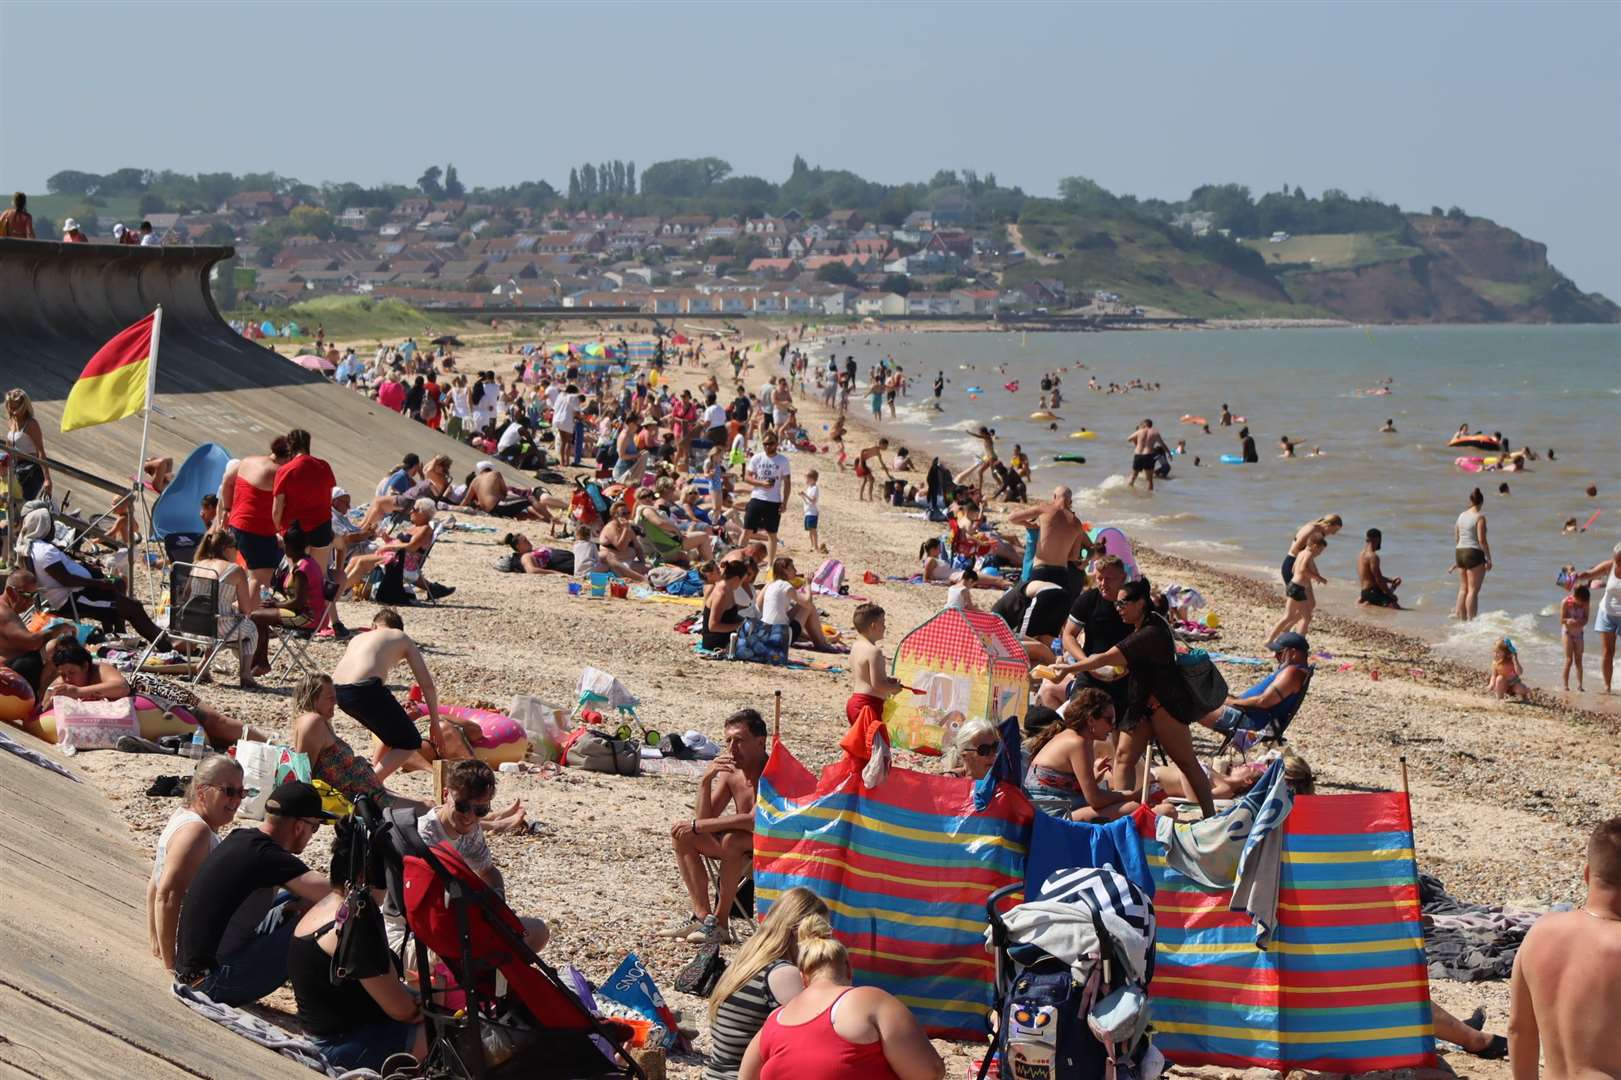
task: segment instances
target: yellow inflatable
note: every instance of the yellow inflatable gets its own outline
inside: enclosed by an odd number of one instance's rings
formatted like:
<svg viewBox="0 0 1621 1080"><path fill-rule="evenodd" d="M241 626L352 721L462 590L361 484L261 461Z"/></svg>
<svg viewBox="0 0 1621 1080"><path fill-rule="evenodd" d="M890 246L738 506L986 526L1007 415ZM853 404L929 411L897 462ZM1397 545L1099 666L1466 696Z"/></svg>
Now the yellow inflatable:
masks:
<svg viewBox="0 0 1621 1080"><path fill-rule="evenodd" d="M138 734L144 738L154 740L162 736L173 735L191 736L198 723L189 711L178 705L167 711L150 699L143 696L134 697L139 725ZM26 732L50 743L58 741L54 710L47 710L34 719L24 719L18 725Z"/></svg>
<svg viewBox="0 0 1621 1080"><path fill-rule="evenodd" d="M1050 421L1056 419L1055 413L1045 410L1038 410L1033 412L1029 415L1029 419L1039 421Z"/></svg>
<svg viewBox="0 0 1621 1080"><path fill-rule="evenodd" d="M1083 429L1072 433L1068 436L1073 439L1086 440L1096 440L1096 432L1087 429Z"/></svg>

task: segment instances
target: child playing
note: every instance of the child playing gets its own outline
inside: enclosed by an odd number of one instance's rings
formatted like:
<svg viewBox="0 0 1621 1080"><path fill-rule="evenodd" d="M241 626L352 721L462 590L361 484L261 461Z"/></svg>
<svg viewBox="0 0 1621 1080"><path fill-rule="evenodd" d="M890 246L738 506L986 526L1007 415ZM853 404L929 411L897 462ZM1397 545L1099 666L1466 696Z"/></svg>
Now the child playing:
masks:
<svg viewBox="0 0 1621 1080"><path fill-rule="evenodd" d="M886 700L903 689L904 685L889 675L882 649L878 645L885 633L885 611L874 603L862 603L854 610L853 623L859 638L854 644L851 653L852 677L852 692L846 703L847 719L855 725L862 709L868 707L881 714Z"/></svg>
<svg viewBox="0 0 1621 1080"><path fill-rule="evenodd" d="M1523 682L1523 670L1514 645L1510 639L1505 637L1496 645L1488 687L1499 699L1514 695L1521 700L1529 700L1530 692Z"/></svg>
<svg viewBox="0 0 1621 1080"><path fill-rule="evenodd" d="M1589 613L1590 589L1584 584L1576 587L1562 602L1560 616L1564 649L1563 686L1565 691L1569 691L1570 673L1574 664L1579 692L1584 692L1582 665L1584 649L1584 632Z"/></svg>
<svg viewBox="0 0 1621 1080"><path fill-rule="evenodd" d="M806 474L806 485L800 492L804 514L804 529L808 533L812 550L824 554L828 552L826 546L819 543L818 531L819 519L819 470L813 469Z"/></svg>

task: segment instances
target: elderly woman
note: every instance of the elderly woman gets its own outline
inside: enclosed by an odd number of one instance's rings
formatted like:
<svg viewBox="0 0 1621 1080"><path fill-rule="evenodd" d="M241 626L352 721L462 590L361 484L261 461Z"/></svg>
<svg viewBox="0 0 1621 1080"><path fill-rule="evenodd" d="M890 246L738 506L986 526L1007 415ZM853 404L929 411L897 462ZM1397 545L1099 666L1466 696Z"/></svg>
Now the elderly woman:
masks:
<svg viewBox="0 0 1621 1080"><path fill-rule="evenodd" d="M1205 817L1215 813L1209 781L1198 764L1188 727L1209 711L1201 707L1177 665L1174 638L1165 617L1153 609L1148 578L1126 583L1114 604L1131 633L1114 647L1071 664L1054 666L1060 676L1107 667L1124 667L1127 672L1127 713L1115 719L1118 736L1111 785L1117 791L1135 790L1136 766L1150 740L1157 742L1188 779Z"/></svg>
<svg viewBox="0 0 1621 1080"><path fill-rule="evenodd" d="M977 717L964 722L955 732L953 743L948 755L948 773L955 775L963 775L976 782L985 776L993 766L1001 746L1001 740L995 725L984 717Z"/></svg>
<svg viewBox="0 0 1621 1080"><path fill-rule="evenodd" d="M211 754L197 764L181 807L174 811L157 839L153 867L147 891L149 941L152 952L169 971L174 968L176 936L182 902L203 860L220 844L219 831L233 820L245 794L242 769L232 757Z"/></svg>

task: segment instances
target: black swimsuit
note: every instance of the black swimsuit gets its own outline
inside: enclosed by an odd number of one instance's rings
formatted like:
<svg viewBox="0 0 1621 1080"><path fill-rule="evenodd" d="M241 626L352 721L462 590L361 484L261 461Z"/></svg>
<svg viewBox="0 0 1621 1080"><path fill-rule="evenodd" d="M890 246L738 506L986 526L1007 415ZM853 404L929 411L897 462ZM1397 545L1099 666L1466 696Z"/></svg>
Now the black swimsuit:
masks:
<svg viewBox="0 0 1621 1080"><path fill-rule="evenodd" d="M733 631L714 631L709 628L709 610L706 604L703 616L701 642L703 649L714 651L722 651L727 650ZM725 622L734 621L741 609L735 604L724 612L721 621Z"/></svg>

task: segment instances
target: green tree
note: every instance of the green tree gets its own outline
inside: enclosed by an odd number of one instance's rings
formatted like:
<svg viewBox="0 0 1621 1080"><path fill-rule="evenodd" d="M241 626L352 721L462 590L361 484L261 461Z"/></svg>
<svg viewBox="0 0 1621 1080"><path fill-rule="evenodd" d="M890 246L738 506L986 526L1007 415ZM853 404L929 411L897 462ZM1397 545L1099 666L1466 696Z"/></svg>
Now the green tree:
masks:
<svg viewBox="0 0 1621 1080"><path fill-rule="evenodd" d="M1115 195L1090 178L1077 176L1062 178L1059 183L1059 192L1062 199L1076 208L1086 212L1101 213L1112 212L1118 208L1119 201Z"/></svg>
<svg viewBox="0 0 1621 1080"><path fill-rule="evenodd" d="M628 161L626 167L626 194L635 196L638 192L637 186L636 169L634 161Z"/></svg>
<svg viewBox="0 0 1621 1080"><path fill-rule="evenodd" d="M369 230L376 231L386 224L390 215L390 210L379 207L368 211L365 220L366 225Z"/></svg>
<svg viewBox="0 0 1621 1080"><path fill-rule="evenodd" d="M581 182L578 168L571 167L569 176L567 197L571 203L580 200L582 193Z"/></svg>
<svg viewBox="0 0 1621 1080"><path fill-rule="evenodd" d="M447 164L443 176L443 188L445 195L451 198L461 198L465 193L465 187L459 179L454 164Z"/></svg>
<svg viewBox="0 0 1621 1080"><path fill-rule="evenodd" d="M309 206L293 207L288 219L294 235L312 235L324 240L332 238L334 230L333 217L326 210Z"/></svg>
<svg viewBox="0 0 1621 1080"><path fill-rule="evenodd" d="M594 197L599 193L597 167L587 162L580 169L581 194L584 198L589 199Z"/></svg>
<svg viewBox="0 0 1621 1080"><path fill-rule="evenodd" d="M140 197L138 204L138 212L143 216L154 213L162 213L168 211L168 205L162 197L154 193L147 192Z"/></svg>
<svg viewBox="0 0 1621 1080"><path fill-rule="evenodd" d="M701 196L712 186L725 179L731 172L731 165L723 159L709 157L698 159L678 159L656 163L643 171L641 182L643 195L676 198L689 198Z"/></svg>
<svg viewBox="0 0 1621 1080"><path fill-rule="evenodd" d="M854 286L859 283L858 275L850 266L843 262L830 262L818 268L815 274L817 280L838 285Z"/></svg>
<svg viewBox="0 0 1621 1080"><path fill-rule="evenodd" d="M912 291L913 283L908 275L895 273L886 275L880 286L880 291L895 293L902 296L906 296Z"/></svg>
<svg viewBox="0 0 1621 1080"><path fill-rule="evenodd" d="M62 170L47 178L46 185L47 191L54 194L85 195L90 193L100 185L102 177L97 174L72 170Z"/></svg>
<svg viewBox="0 0 1621 1080"><path fill-rule="evenodd" d="M443 194L443 189L440 182L442 171L437 165L431 165L425 169L424 173L417 179L416 186L423 194L431 199L440 198Z"/></svg>

